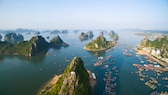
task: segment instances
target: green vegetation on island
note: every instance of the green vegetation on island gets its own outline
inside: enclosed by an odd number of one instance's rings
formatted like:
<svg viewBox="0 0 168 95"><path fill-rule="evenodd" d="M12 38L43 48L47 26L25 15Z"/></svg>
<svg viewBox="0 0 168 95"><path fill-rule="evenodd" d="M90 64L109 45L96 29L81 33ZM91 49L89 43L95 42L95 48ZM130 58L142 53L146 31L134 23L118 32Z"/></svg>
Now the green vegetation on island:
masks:
<svg viewBox="0 0 168 95"><path fill-rule="evenodd" d="M153 41L152 41L147 38L145 38L141 41L140 46L146 47L150 47L155 49L159 49L161 53L159 54L164 58L168 58L168 36L162 36L164 37L159 37Z"/></svg>
<svg viewBox="0 0 168 95"><path fill-rule="evenodd" d="M98 51L105 50L109 48L114 47L114 41L107 41L105 37L102 35L99 36L94 40L92 42L88 43L84 49L91 51Z"/></svg>
<svg viewBox="0 0 168 95"><path fill-rule="evenodd" d="M79 37L80 40L82 41L90 39L94 38L92 37L94 36L92 31L88 31L87 33L82 32Z"/></svg>
<svg viewBox="0 0 168 95"><path fill-rule="evenodd" d="M11 44L15 44L20 42L24 40L24 37L20 34L13 33L9 33L4 36L4 41L6 41Z"/></svg>
<svg viewBox="0 0 168 95"><path fill-rule="evenodd" d="M113 31L110 31L109 34L109 36L115 40L115 41L119 39L118 34Z"/></svg>
<svg viewBox="0 0 168 95"><path fill-rule="evenodd" d="M86 69L84 68L82 59L78 57L74 57L73 59L67 67L62 75L59 79L54 86L49 89L41 90L39 94L40 95L92 95L92 89L90 85L90 82L89 75Z"/></svg>
<svg viewBox="0 0 168 95"><path fill-rule="evenodd" d="M14 44L9 44L9 43L5 41L5 42L0 41L0 53L3 54L10 54L17 55L32 56L43 53L46 53L47 52L49 48L54 47L66 46L64 45L68 46L69 45L65 43L60 39L60 37L58 36L52 39L57 39L55 40L51 40L51 43L49 43L41 36L34 36L36 37L32 37L29 41L24 41ZM59 40L57 40L58 38ZM62 41L60 42L60 40Z"/></svg>

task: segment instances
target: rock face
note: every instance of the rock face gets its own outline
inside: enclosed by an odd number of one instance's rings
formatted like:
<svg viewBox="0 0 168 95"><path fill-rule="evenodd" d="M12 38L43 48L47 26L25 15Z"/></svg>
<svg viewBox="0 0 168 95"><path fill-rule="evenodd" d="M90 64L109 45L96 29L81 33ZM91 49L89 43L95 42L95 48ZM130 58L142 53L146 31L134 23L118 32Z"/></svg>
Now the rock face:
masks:
<svg viewBox="0 0 168 95"><path fill-rule="evenodd" d="M46 40L41 36L35 36L37 37L33 37L30 41L31 45L32 44L30 48L31 56L37 55L38 54L47 52L50 45L47 41L46 43ZM28 48L29 48L29 47L28 46ZM29 53L29 55L30 55L30 54Z"/></svg>
<svg viewBox="0 0 168 95"><path fill-rule="evenodd" d="M20 42L24 40L24 37L20 34L13 33L9 33L4 36L4 41L6 41L11 44L15 44Z"/></svg>
<svg viewBox="0 0 168 95"><path fill-rule="evenodd" d="M73 59L67 67L62 75L62 76L58 81L53 88L47 91L39 93L41 94L39 95L92 95L92 89L90 85L90 82L89 75L86 69L84 68L82 59L78 57L74 57Z"/></svg>
<svg viewBox="0 0 168 95"><path fill-rule="evenodd" d="M98 51L105 50L114 46L114 42L112 41L106 41L105 37L101 35L94 40L86 45L85 49L91 51Z"/></svg>
<svg viewBox="0 0 168 95"><path fill-rule="evenodd" d="M86 33L82 32L79 37L81 41L82 40L83 42L83 40L87 40L93 38L94 34L93 36L93 32L90 31Z"/></svg>
<svg viewBox="0 0 168 95"><path fill-rule="evenodd" d="M26 56L34 56L42 53L46 53L47 52L49 48L54 47L60 46L59 47L63 46L67 46L69 44L64 43L60 37L58 36L53 39L52 39L51 43L49 43L41 36L34 36L36 37L32 37L31 40L27 41L23 41L19 43L15 44L10 44L6 42L0 42L0 53L7 54L23 55Z"/></svg>
<svg viewBox="0 0 168 95"><path fill-rule="evenodd" d="M2 38L1 33L0 35L0 41Z"/></svg>

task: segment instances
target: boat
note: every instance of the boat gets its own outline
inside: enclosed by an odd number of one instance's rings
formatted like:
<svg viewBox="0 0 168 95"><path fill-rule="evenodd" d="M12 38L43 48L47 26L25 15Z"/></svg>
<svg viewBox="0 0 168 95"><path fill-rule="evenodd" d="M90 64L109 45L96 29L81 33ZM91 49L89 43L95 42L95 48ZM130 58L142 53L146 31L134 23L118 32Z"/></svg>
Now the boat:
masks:
<svg viewBox="0 0 168 95"><path fill-rule="evenodd" d="M102 65L103 61L104 60L98 59L96 63L95 62L94 66L98 66Z"/></svg>
<svg viewBox="0 0 168 95"><path fill-rule="evenodd" d="M141 60L140 62L143 63L145 62Z"/></svg>
<svg viewBox="0 0 168 95"><path fill-rule="evenodd" d="M148 82L145 82L145 85L154 90L156 89L156 86L155 85L150 83L151 82L146 81Z"/></svg>
<svg viewBox="0 0 168 95"><path fill-rule="evenodd" d="M95 80L96 80L96 76L93 72L92 74L92 78Z"/></svg>
<svg viewBox="0 0 168 95"><path fill-rule="evenodd" d="M98 57L98 61L99 59L103 60L104 59L103 56L99 56L101 57Z"/></svg>
<svg viewBox="0 0 168 95"><path fill-rule="evenodd" d="M104 68L105 69L109 67L108 65L104 65L103 69Z"/></svg>
<svg viewBox="0 0 168 95"><path fill-rule="evenodd" d="M110 52L111 50L112 49L107 49L106 52Z"/></svg>
<svg viewBox="0 0 168 95"><path fill-rule="evenodd" d="M144 80L143 76L141 79L140 77L140 81L144 81Z"/></svg>
<svg viewBox="0 0 168 95"><path fill-rule="evenodd" d="M163 77L165 78L161 78L164 80L168 81L168 77Z"/></svg>
<svg viewBox="0 0 168 95"><path fill-rule="evenodd" d="M112 55L110 55L106 57L106 59L110 59Z"/></svg>

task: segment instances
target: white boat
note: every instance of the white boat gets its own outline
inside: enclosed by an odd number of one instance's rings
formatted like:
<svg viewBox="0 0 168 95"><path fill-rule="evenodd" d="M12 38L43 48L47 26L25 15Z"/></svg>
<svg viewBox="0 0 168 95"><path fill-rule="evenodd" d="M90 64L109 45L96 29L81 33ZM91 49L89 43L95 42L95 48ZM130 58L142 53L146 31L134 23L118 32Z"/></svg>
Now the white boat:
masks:
<svg viewBox="0 0 168 95"><path fill-rule="evenodd" d="M92 73L92 76L95 81L96 79L96 77L94 73Z"/></svg>
<svg viewBox="0 0 168 95"><path fill-rule="evenodd" d="M103 56L101 56L97 58L100 60L103 60Z"/></svg>

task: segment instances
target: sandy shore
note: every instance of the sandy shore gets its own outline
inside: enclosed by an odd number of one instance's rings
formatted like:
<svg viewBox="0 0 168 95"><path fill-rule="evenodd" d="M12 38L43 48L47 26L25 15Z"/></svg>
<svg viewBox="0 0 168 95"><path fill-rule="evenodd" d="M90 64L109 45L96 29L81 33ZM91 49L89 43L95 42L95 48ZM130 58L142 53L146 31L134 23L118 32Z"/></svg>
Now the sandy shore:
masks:
<svg viewBox="0 0 168 95"><path fill-rule="evenodd" d="M39 95L39 93L43 91L44 92L48 91L49 89L48 88L52 89L51 88L55 85L53 84L57 84L56 83L62 75L53 75L55 76L43 85L45 86L42 86L42 87L38 93L37 95Z"/></svg>
<svg viewBox="0 0 168 95"><path fill-rule="evenodd" d="M51 90L54 85L55 84L56 84L59 79L62 75L63 74L59 75L54 75L54 77L44 84L40 90L39 90L37 95L39 95L40 92L46 92L50 90L50 88ZM89 72L90 84L93 89L96 83L96 79L95 81L92 76L92 72L88 70L87 69L88 74Z"/></svg>
<svg viewBox="0 0 168 95"><path fill-rule="evenodd" d="M146 55L146 52L142 50L137 50L139 49L135 48L137 56L138 55Z"/></svg>
<svg viewBox="0 0 168 95"><path fill-rule="evenodd" d="M138 52L135 53L138 55L145 55L149 57L160 64L160 65L164 66L168 66L168 64L167 63L160 60L154 57L150 54L142 50L138 50L137 48L134 49Z"/></svg>

